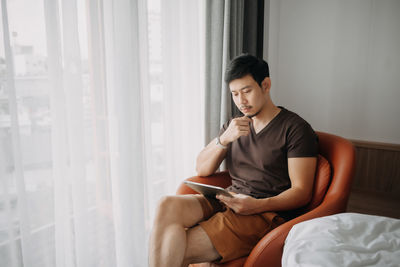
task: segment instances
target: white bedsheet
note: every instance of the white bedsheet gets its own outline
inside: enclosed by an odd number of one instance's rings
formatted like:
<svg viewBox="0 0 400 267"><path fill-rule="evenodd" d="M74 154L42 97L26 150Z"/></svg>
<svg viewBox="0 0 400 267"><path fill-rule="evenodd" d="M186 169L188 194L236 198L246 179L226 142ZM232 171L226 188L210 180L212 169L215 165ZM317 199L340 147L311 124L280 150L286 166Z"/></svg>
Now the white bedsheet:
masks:
<svg viewBox="0 0 400 267"><path fill-rule="evenodd" d="M400 266L400 220L385 217L366 215L354 213L343 213L335 215L319 218L300 223L294 226L291 230L285 242L284 250L282 260L282 266L286 267L305 266L314 266L323 267L338 266L342 267L347 266L351 267L360 266Z"/></svg>

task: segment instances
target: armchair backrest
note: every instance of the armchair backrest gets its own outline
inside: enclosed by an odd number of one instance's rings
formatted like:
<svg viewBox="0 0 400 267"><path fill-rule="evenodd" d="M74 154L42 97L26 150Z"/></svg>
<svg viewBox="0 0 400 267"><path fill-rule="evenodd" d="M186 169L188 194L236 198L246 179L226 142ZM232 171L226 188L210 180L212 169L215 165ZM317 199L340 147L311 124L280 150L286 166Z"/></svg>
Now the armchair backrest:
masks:
<svg viewBox="0 0 400 267"><path fill-rule="evenodd" d="M351 187L354 175L355 167L355 150L353 144L348 140L338 136L321 132L317 132L319 139L319 153L329 162L331 169L331 180L323 202L325 201L334 202L334 206L330 213L335 213L344 212L346 208L349 195L350 195Z"/></svg>
<svg viewBox="0 0 400 267"><path fill-rule="evenodd" d="M331 166L329 162L322 155L318 155L317 164L314 183L313 188L313 193L312 198L308 204L304 207L298 209L296 213L300 215L313 209L320 205L324 198L332 178L331 173Z"/></svg>

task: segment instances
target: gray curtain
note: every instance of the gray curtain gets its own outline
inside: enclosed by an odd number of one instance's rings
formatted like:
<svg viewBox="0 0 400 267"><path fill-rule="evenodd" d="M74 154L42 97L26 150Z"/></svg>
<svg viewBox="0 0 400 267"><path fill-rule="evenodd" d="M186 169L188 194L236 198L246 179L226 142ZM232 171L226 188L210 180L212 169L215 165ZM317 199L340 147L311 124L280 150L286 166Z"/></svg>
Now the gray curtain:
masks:
<svg viewBox="0 0 400 267"><path fill-rule="evenodd" d="M205 98L205 142L206 144L218 135L221 126L231 117L241 114L237 109L232 101L229 89L225 83L223 78L226 67L230 60L243 53L248 53L262 58L263 44L264 4L264 0L206 0L206 43Z"/></svg>

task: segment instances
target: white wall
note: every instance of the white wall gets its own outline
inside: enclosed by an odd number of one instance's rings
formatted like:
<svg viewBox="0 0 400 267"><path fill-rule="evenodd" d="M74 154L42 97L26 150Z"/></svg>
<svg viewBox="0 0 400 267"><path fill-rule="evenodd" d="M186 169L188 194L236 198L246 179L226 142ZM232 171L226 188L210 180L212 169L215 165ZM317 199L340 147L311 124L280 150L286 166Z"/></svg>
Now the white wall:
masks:
<svg viewBox="0 0 400 267"><path fill-rule="evenodd" d="M400 1L376 0L331 1L326 0L288 1L270 0L266 8L270 15L266 17L266 32L269 40L265 45L265 58L269 62L271 70L272 90L271 94L274 102L298 113L311 123L314 129L334 133L347 138L392 143L400 143L400 74Z"/></svg>

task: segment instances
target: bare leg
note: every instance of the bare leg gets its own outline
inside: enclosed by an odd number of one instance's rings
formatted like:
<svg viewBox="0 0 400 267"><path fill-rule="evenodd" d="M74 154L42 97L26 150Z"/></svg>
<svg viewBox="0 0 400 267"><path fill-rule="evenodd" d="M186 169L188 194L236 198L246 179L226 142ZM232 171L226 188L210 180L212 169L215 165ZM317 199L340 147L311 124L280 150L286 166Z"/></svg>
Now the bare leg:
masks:
<svg viewBox="0 0 400 267"><path fill-rule="evenodd" d="M199 221L203 219L203 212L200 203L195 197L188 195L184 196L172 196L164 197L160 202L157 212L150 240L149 259L149 267L160 267L164 266L168 267L181 266L185 259L187 244L193 240L196 235L190 234L187 236L186 229L196 225ZM189 233L194 233L191 229ZM193 251L190 248L188 252Z"/></svg>
<svg viewBox="0 0 400 267"><path fill-rule="evenodd" d="M199 266L205 267L207 266L210 267L214 265L209 262L215 261L220 258L220 256L211 242L211 241L205 231L199 226L195 226L197 227L192 228L187 231L187 245L184 260L183 267L187 267L191 263L205 263Z"/></svg>

